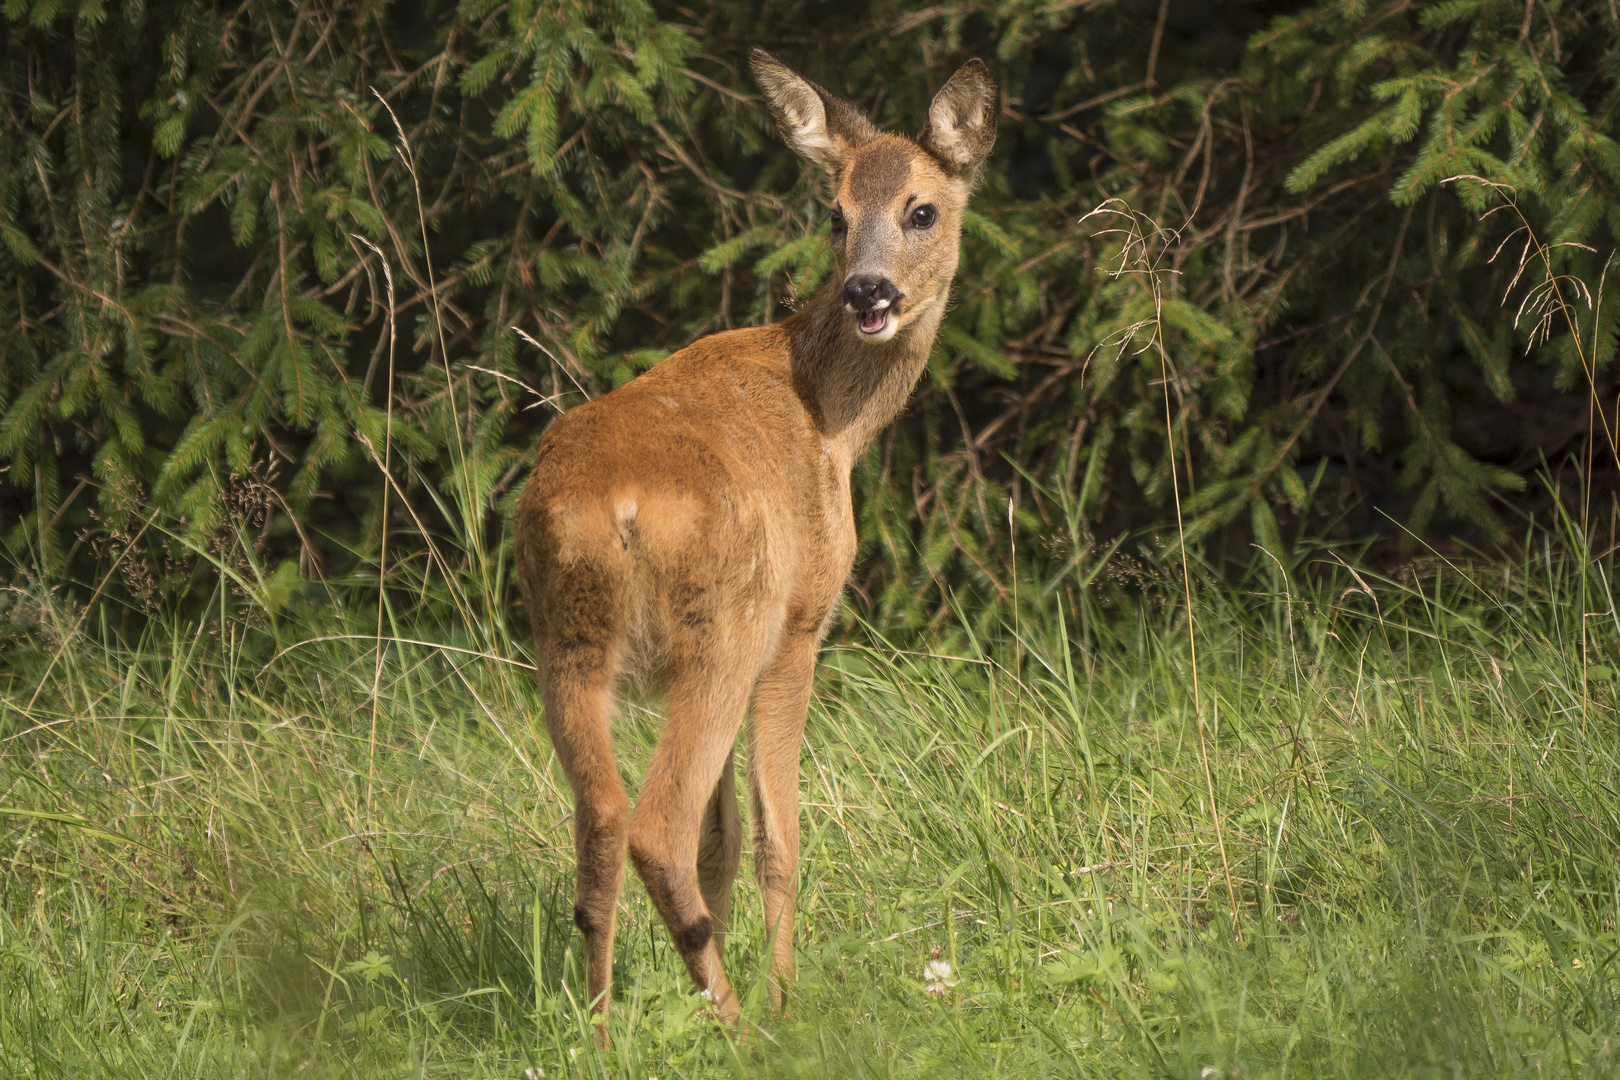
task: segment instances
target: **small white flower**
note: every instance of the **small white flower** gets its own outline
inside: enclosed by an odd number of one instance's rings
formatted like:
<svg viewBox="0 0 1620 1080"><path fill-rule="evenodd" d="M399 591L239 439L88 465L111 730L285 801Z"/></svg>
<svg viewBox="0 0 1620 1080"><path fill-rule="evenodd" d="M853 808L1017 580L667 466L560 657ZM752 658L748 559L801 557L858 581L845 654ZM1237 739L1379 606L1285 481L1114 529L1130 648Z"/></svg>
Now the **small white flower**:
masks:
<svg viewBox="0 0 1620 1080"><path fill-rule="evenodd" d="M543 1068L537 1066L527 1068L523 1074L526 1080L543 1080L546 1074Z"/></svg>
<svg viewBox="0 0 1620 1080"><path fill-rule="evenodd" d="M944 960L932 960L926 964L924 970L925 988L928 993L939 995L945 995L949 989L957 985L957 980L953 977L953 970L951 964Z"/></svg>
<svg viewBox="0 0 1620 1080"><path fill-rule="evenodd" d="M1201 1080L1208 1080L1212 1077L1219 1077L1219 1070L1212 1066L1205 1066L1200 1073Z"/></svg>

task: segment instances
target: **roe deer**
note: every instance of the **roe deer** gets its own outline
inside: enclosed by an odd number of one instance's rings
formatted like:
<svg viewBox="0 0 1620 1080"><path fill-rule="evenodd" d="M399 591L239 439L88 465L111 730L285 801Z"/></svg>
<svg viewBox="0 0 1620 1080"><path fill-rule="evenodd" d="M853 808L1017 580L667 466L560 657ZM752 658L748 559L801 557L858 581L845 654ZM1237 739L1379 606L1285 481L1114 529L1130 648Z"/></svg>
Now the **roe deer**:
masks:
<svg viewBox="0 0 1620 1080"><path fill-rule="evenodd" d="M830 218L838 271L800 310L777 324L713 334L673 354L633 381L560 417L545 437L516 513L516 559L533 630L547 729L574 795L577 872L575 921L584 939L590 1009L607 1011L616 913L627 850L687 967L722 1021L736 1022L739 1003L722 969L720 947L742 844L731 756L746 712L753 852L771 944L772 1002L792 975L792 924L799 846L799 764L816 654L857 549L849 482L856 457L904 406L927 361L957 268L960 228L976 171L994 143L998 95L985 64L970 60L937 92L917 140L879 131L856 109L757 49L751 64L788 146L830 175L836 192ZM654 680L666 691L666 724L646 770L633 816L615 762L610 729L616 686L623 680Z"/></svg>

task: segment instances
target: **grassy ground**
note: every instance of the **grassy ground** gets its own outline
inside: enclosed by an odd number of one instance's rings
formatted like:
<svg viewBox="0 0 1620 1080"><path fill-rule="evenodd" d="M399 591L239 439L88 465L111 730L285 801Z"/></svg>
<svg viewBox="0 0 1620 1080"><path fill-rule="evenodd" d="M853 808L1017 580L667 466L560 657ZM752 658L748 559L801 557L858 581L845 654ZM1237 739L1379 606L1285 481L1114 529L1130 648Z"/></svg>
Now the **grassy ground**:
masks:
<svg viewBox="0 0 1620 1080"><path fill-rule="evenodd" d="M236 569L186 618L154 610L137 637L114 632L107 603L77 608L42 588L8 593L0 697L0 1070L10 1076L610 1076L1584 1077L1613 1075L1620 1041L1620 827L1617 621L1601 567L1579 574L1551 554L1513 566L1459 568L1434 560L1401 581L1331 574L1313 586L1260 569L1243 589L1195 583L1197 701L1180 583L1075 571L1027 587L1016 620L1006 608L901 651L861 632L825 654L804 752L799 980L788 1018L763 1004L761 915L745 862L727 960L749 1003L747 1043L708 1024L661 927L634 879L626 892L610 1050L596 1050L580 1011L567 790L535 725L538 698L500 615L470 606L458 616L392 612L380 663L370 602ZM625 767L632 784L658 721L637 708L621 724ZM923 969L933 956L951 962L954 985L929 994Z"/></svg>

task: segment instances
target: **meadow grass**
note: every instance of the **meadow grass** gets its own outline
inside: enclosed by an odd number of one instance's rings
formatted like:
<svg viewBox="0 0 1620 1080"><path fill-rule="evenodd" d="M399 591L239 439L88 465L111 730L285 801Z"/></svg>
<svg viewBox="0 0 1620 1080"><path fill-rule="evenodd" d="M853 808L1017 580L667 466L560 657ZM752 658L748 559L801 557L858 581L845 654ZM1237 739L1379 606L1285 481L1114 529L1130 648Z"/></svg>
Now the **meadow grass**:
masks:
<svg viewBox="0 0 1620 1080"><path fill-rule="evenodd" d="M746 1037L714 1027L633 874L622 907L609 1047L598 1051L582 1006L567 788L544 740L525 644L490 597L506 595L502 563L483 567L442 603L389 591L379 654L375 576L313 586L201 551L203 592L119 630L115 604L74 605L43 585L9 592L0 706L0 1073L13 1076L901 1077L1580 1077L1613 1075L1620 1027L1620 799L1616 617L1608 565L1569 558L1544 536L1516 564L1419 560L1396 577L1259 561L1241 585L1195 579L1192 591L1205 739L1199 740L1180 575L1084 559L1022 581L1019 601L962 606L975 616L898 644L865 627L841 636L823 654L803 756L798 978L786 1018L767 1009L760 905L745 858L725 956L746 1003ZM618 728L631 790L659 727L655 708L630 705ZM948 961L953 985L926 986L930 959Z"/></svg>

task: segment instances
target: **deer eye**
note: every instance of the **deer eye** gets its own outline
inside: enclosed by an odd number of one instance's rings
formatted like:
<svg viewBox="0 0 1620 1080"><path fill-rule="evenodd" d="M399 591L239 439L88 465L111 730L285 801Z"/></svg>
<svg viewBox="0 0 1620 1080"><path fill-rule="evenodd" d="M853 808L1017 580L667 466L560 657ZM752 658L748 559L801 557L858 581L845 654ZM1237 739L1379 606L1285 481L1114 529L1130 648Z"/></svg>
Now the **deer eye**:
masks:
<svg viewBox="0 0 1620 1080"><path fill-rule="evenodd" d="M917 229L927 229L934 224L937 216L935 208L931 205L923 205L913 211L910 218L911 224Z"/></svg>
<svg viewBox="0 0 1620 1080"><path fill-rule="evenodd" d="M829 220L832 229L835 233L847 230L847 223L843 215L839 209L835 207L831 211Z"/></svg>

